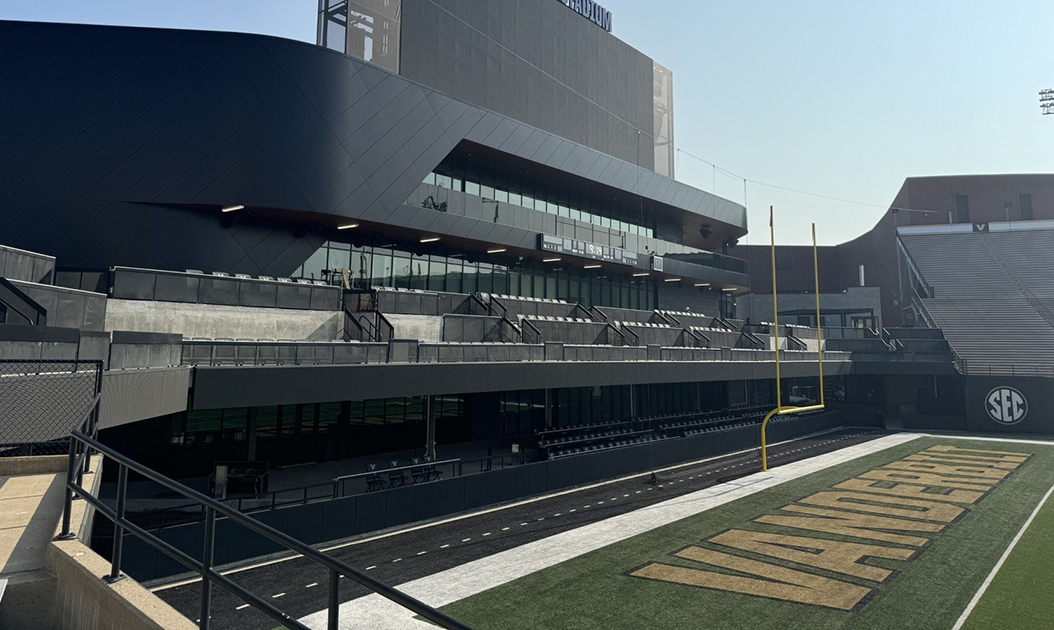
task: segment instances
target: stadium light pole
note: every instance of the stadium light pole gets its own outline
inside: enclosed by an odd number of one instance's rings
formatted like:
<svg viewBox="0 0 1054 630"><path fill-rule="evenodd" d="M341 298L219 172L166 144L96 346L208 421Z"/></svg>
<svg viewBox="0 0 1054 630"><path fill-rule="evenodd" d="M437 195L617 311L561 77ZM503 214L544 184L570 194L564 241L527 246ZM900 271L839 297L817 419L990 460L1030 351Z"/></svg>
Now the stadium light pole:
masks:
<svg viewBox="0 0 1054 630"><path fill-rule="evenodd" d="M823 364L822 360L823 348L818 276L818 259L815 224L812 224L815 293L816 299L816 319L817 327L820 404L801 407L788 406L784 407L781 403L779 328L775 256L774 215L773 207L770 205L770 223L772 283L775 336L776 378L776 407L764 417L761 427L761 441L762 471L767 473L767 447L766 434L768 422L776 415L786 415L824 409L825 405L823 386Z"/></svg>

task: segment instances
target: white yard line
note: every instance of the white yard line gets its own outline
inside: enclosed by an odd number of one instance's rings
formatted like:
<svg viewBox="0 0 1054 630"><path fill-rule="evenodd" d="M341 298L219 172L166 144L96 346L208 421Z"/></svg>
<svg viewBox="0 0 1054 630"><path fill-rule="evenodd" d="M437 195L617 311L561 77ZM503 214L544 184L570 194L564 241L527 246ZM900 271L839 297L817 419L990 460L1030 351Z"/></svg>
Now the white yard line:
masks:
<svg viewBox="0 0 1054 630"><path fill-rule="evenodd" d="M1018 532L972 599L954 626L952 630L960 630L1008 557L1042 508L1054 492L1054 486L1052 486L1041 500Z"/></svg>
<svg viewBox="0 0 1054 630"><path fill-rule="evenodd" d="M561 533L458 566L451 569L399 585L398 589L434 607L441 607L602 548L792 480L917 439L919 434L902 433L884 437L779 467L766 473L756 473L729 483L721 484ZM340 628L366 627L377 630L389 630L409 628L424 630L434 628L430 623L416 620L412 612L374 593L340 605ZM311 628L326 628L328 611L323 610L299 620Z"/></svg>

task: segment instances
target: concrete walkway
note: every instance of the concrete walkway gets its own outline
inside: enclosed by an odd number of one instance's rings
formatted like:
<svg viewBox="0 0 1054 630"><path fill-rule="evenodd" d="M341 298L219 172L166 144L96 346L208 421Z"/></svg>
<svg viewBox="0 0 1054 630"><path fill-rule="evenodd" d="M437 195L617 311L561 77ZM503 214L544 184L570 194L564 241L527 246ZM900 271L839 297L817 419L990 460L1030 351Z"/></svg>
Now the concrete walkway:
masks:
<svg viewBox="0 0 1054 630"><path fill-rule="evenodd" d="M52 539L62 513L64 472L31 474L15 476L0 476L0 576L0 580L7 580L7 587L0 605L0 628L43 627L32 624L47 618L54 599L55 578L45 570L47 548Z"/></svg>

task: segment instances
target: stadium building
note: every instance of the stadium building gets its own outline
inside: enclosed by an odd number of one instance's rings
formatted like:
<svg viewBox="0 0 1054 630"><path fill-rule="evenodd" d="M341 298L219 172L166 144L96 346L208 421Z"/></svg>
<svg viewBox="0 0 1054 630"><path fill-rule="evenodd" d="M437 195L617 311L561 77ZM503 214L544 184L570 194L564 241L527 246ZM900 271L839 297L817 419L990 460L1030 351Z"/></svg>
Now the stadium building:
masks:
<svg viewBox="0 0 1054 630"><path fill-rule="evenodd" d="M0 300L0 358L9 359L3 445L9 455L63 439L95 403L99 441L125 456L221 499L307 544L316 544L758 446L760 419L777 404L810 405L826 397L827 409L775 421L768 440L781 441L849 426L1050 431L1035 413L1027 424L986 421L953 335L937 329L888 327L887 294L867 295L870 310L828 310L823 343L805 306L777 326L736 306L737 298L764 289L761 253L735 246L748 230L745 207L674 180L672 74L609 32L618 19L594 2L519 1L320 2L318 46L252 34L0 21ZM104 469L105 493L132 492L125 510L177 550L197 550L214 524L200 506L133 486L113 467ZM913 242L964 236L958 223L938 229L905 227L892 242L913 286L942 287ZM128 537L122 570L139 580L168 579L186 568L140 538ZM238 562L280 550L271 540L246 540L236 528L217 529L215 563ZM924 323L944 328L939 288L919 293ZM97 522L91 544L106 555L121 546L108 522ZM851 286L827 251L821 259L825 287ZM1036 191L1035 219L1048 207ZM783 390L777 401L777 355ZM822 348L824 380L816 378Z"/></svg>

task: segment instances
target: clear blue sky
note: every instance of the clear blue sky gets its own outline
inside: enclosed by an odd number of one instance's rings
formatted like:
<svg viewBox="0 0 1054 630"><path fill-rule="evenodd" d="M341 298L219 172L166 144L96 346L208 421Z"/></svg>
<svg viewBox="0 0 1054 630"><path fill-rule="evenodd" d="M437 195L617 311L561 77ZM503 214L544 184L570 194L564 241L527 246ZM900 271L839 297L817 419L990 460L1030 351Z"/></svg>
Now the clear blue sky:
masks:
<svg viewBox="0 0 1054 630"><path fill-rule="evenodd" d="M839 1L745 2L606 0L603 4L613 12L614 34L674 71L676 146L748 179L878 205L889 205L905 177L950 174L1054 172L1054 116L1040 116L1037 91L1054 86L1054 52L1049 31L1054 22L1054 3L1047 0L1007 0L1003 2L894 0L864 4ZM0 18L243 31L314 41L317 0L2 0ZM818 222L821 243L839 243L865 232L882 215L883 208L836 202L751 184L746 187L753 243L767 243L767 206L776 205L779 242L807 243L810 221ZM677 178L705 190L715 190L713 169L680 153ZM717 173L716 194L743 202L743 182Z"/></svg>

